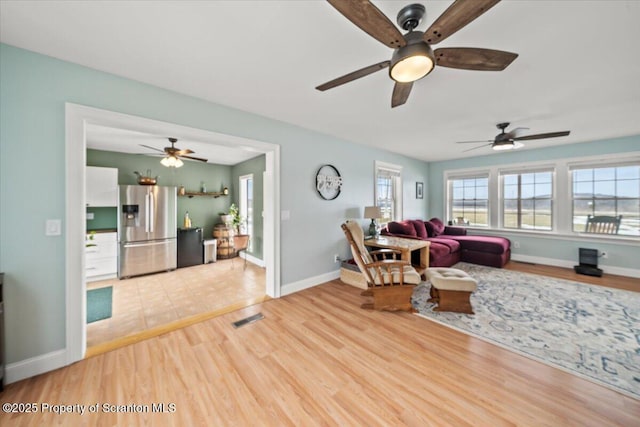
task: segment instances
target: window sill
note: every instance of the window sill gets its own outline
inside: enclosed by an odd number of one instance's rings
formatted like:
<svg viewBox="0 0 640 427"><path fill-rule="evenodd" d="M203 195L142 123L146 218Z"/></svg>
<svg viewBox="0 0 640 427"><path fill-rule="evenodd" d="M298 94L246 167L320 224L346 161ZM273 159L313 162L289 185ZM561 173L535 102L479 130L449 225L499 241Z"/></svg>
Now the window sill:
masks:
<svg viewBox="0 0 640 427"><path fill-rule="evenodd" d="M508 234L533 237L574 241L594 241L625 245L639 245L640 237L613 235L602 235L582 233L545 231L534 231L514 229L481 227L464 227L468 230L478 234L485 233Z"/></svg>

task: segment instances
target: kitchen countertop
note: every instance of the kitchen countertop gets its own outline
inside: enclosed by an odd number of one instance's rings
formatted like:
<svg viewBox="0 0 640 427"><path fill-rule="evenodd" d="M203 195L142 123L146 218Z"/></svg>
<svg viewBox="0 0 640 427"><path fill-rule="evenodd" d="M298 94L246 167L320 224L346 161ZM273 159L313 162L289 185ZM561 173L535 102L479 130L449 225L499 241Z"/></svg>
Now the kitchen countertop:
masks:
<svg viewBox="0 0 640 427"><path fill-rule="evenodd" d="M117 229L115 228L108 228L106 229L90 229L86 230L87 234L92 233L108 233L117 232Z"/></svg>

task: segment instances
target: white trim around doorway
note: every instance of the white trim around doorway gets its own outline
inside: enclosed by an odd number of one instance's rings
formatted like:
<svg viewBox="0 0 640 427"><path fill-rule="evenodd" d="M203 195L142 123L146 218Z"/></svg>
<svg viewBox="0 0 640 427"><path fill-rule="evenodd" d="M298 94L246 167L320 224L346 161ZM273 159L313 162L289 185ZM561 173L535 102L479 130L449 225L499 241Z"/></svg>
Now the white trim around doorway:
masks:
<svg viewBox="0 0 640 427"><path fill-rule="evenodd" d="M84 275L85 263L84 238L85 211L86 125L93 124L159 135L173 135L181 139L188 139L213 143L230 147L246 147L265 154L266 160L264 191L264 259L266 270L266 294L274 299L280 296L280 224L279 220L280 200L280 145L274 144L150 119L69 103L65 104L66 173L65 178L66 202L65 252L66 266L66 345L64 361L68 365L84 358L86 350L86 283Z"/></svg>

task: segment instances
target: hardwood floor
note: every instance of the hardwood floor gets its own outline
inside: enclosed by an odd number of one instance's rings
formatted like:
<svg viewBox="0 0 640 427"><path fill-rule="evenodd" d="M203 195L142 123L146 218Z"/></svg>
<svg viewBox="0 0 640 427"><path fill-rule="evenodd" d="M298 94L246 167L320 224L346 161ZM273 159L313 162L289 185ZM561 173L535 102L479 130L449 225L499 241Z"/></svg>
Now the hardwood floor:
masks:
<svg viewBox="0 0 640 427"><path fill-rule="evenodd" d="M601 277L588 276L575 273L573 269L511 261L505 267L506 269L547 276L584 283L592 284L620 289L640 292L640 278L636 278L609 274L605 274Z"/></svg>
<svg viewBox="0 0 640 427"><path fill-rule="evenodd" d="M275 299L78 362L70 366L7 386L1 397L2 402L38 403L38 414L0 414L1 425L102 425L303 426L317 425L420 426L637 426L640 415L640 401L409 313L374 312L360 309L360 290L336 280L279 299ZM75 413L57 414L42 411L42 404L100 404L98 412L81 415ZM103 412L103 404L148 406L149 413L125 413ZM264 313L264 320L236 329L230 323L258 312ZM153 403L164 403L166 410L175 412L151 413Z"/></svg>

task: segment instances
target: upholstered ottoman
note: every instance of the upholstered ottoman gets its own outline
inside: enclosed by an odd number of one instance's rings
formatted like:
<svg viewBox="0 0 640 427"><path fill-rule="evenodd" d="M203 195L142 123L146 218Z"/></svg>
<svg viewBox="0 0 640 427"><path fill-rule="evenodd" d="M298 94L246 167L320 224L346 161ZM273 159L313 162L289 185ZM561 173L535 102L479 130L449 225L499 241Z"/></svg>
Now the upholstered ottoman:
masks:
<svg viewBox="0 0 640 427"><path fill-rule="evenodd" d="M461 270L450 268L438 268L430 268L426 270L426 275L431 284L431 288L430 292L431 298L429 302L437 303L437 307L433 311L447 311L474 314L469 295L477 289L477 282L465 272Z"/></svg>

